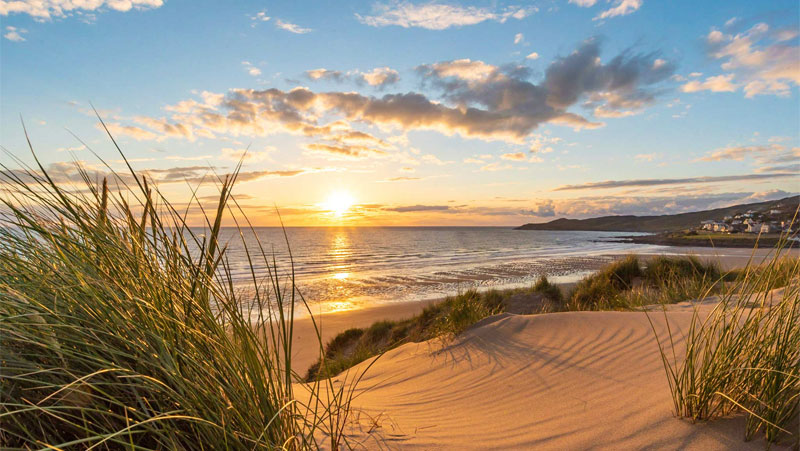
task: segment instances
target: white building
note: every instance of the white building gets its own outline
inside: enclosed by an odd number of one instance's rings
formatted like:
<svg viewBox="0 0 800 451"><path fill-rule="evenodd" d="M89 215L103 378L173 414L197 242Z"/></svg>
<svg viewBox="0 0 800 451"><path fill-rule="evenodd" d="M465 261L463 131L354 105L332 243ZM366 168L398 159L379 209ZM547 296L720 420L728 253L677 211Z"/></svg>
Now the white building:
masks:
<svg viewBox="0 0 800 451"><path fill-rule="evenodd" d="M715 231L724 232L729 232L733 231L733 227L731 225L724 223L720 223L715 225Z"/></svg>
<svg viewBox="0 0 800 451"><path fill-rule="evenodd" d="M760 232L763 233L775 233L780 232L780 228L772 224L768 223L764 223L761 227Z"/></svg>
<svg viewBox="0 0 800 451"><path fill-rule="evenodd" d="M753 222L747 223L746 221L747 225L746 232L751 233L757 233L761 232L762 224L760 223Z"/></svg>

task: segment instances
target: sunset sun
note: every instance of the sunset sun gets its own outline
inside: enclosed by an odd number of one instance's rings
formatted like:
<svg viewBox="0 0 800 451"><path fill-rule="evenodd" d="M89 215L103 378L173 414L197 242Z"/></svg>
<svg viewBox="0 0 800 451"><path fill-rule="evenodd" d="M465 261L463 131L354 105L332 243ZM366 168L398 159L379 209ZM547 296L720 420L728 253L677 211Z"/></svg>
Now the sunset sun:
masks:
<svg viewBox="0 0 800 451"><path fill-rule="evenodd" d="M321 204L324 209L331 212L338 217L348 212L354 203L353 197L346 191L335 191L330 193L325 201Z"/></svg>

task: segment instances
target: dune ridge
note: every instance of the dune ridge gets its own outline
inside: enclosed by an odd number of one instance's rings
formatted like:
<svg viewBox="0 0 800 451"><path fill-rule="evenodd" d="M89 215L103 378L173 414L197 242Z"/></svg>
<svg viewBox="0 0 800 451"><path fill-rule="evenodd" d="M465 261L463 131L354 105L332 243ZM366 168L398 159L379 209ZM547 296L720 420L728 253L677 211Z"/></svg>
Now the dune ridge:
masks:
<svg viewBox="0 0 800 451"><path fill-rule="evenodd" d="M350 441L372 449L699 449L765 449L763 440L744 442L743 416L693 424L675 417L654 330L663 344L669 340L666 317L679 350L692 317L692 302L671 305L668 312L651 312L652 327L645 312L568 312L525 316L505 313L482 320L449 344L439 340L403 345L384 354L373 364L356 390L352 423L349 429ZM698 306L701 315L714 307L713 299L708 299ZM364 369L367 361L350 370L356 372ZM345 374L335 379L345 382Z"/></svg>

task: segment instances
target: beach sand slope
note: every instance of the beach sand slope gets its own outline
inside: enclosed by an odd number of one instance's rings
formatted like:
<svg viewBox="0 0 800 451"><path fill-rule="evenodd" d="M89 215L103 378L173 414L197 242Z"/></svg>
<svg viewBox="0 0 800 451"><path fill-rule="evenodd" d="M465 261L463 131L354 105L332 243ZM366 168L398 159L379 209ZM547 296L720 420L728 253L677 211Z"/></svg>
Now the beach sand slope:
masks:
<svg viewBox="0 0 800 451"><path fill-rule="evenodd" d="M386 353L371 367L357 389L349 436L350 445L361 444L367 448L424 449L690 449L702 450L764 449L764 441L743 442L743 417L694 424L674 417L671 396L654 334L645 312L569 312L528 316L504 314L485 319L448 344L438 340L407 344ZM686 305L679 305L666 314L679 350L683 346L682 331L687 329L693 315ZM666 345L669 338L663 311L649 313L660 340ZM351 369L350 377L364 367L367 362ZM340 382L346 379L345 374L335 378Z"/></svg>

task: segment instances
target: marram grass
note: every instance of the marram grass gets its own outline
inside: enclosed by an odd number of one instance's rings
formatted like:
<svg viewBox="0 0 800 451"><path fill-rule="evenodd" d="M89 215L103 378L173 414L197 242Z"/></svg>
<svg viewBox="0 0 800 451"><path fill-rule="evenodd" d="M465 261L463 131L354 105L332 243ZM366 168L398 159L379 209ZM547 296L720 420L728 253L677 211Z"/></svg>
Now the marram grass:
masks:
<svg viewBox="0 0 800 451"><path fill-rule="evenodd" d="M677 416L695 421L713 419L740 411L747 416L744 437L749 440L761 434L769 445L776 442L800 449L800 324L800 259L781 255L781 250L791 243L784 238L772 258L760 266L749 265L728 284L724 284L718 302L709 313L695 309L689 329L685 333L685 345L677 345L671 336L668 345L659 345ZM780 287L783 292L770 295L770 291Z"/></svg>
<svg viewBox="0 0 800 451"><path fill-rule="evenodd" d="M93 180L87 171L80 170L82 180L68 188L55 181L37 161L38 168L0 172L0 395L0 448L45 449L315 449L319 438L334 450L340 446L350 394L321 383L305 386L301 398L295 395L296 375L291 363L293 311L304 304L290 273L282 276L267 253L249 251L250 262L260 258L269 270L264 274L253 272L247 298L233 285L223 245L218 239L223 217L228 211L236 173L218 183L220 197L206 217L206 229L200 234L187 227L185 212L174 208L145 178L133 171L104 180Z"/></svg>

